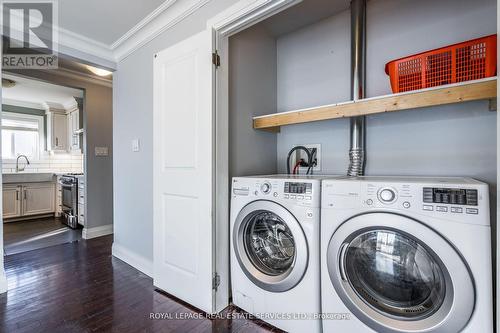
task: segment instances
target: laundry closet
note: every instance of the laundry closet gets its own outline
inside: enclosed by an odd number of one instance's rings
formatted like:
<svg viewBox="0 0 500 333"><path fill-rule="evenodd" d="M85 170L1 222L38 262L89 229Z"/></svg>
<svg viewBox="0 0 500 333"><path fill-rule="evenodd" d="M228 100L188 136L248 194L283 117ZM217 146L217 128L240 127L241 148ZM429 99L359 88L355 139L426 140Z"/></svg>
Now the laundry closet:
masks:
<svg viewBox="0 0 500 333"><path fill-rule="evenodd" d="M297 145L320 144L320 168L315 174L346 174L349 162L350 119L344 118L281 126L278 131L252 128L252 117L350 101L351 80L350 1L306 0L230 37L229 42L229 165L230 177L263 174L286 173L286 157L291 148ZM441 176L470 176L490 184L491 221L496 221L496 111L492 101L486 99L475 101L370 115L366 117L366 175ZM446 0L430 1L369 0L367 4L366 29L366 98L392 94L389 77L385 72L385 66L389 61L428 50L496 33L496 0L462 1Z"/></svg>

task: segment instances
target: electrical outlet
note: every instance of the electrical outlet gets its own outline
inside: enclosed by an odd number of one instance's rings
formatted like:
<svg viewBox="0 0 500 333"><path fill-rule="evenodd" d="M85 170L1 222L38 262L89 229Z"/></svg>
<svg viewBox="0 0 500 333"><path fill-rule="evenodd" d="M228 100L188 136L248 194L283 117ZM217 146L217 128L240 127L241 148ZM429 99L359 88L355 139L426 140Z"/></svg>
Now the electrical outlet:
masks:
<svg viewBox="0 0 500 333"><path fill-rule="evenodd" d="M95 147L95 156L108 156L108 147Z"/></svg>
<svg viewBox="0 0 500 333"><path fill-rule="evenodd" d="M316 165L313 167L313 171L316 172L321 170L321 144L297 144L293 147L299 146L303 146L311 150L316 147L316 154L314 160L316 161ZM295 158L292 157L290 162L292 170L293 170L293 166L301 159L302 159L307 162L308 158L306 152L302 150L297 150L295 153ZM308 167L299 167L299 174L303 174L307 171Z"/></svg>

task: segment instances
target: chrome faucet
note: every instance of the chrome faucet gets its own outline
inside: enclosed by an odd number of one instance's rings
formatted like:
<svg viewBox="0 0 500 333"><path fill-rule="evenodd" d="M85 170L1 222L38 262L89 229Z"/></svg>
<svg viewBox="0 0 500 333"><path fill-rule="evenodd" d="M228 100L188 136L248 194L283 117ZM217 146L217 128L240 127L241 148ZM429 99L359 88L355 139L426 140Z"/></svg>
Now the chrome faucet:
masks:
<svg viewBox="0 0 500 333"><path fill-rule="evenodd" d="M30 164L30 163L27 156L25 155L20 155L17 157L16 164L16 173L22 171L24 171L26 166ZM19 168L19 159L22 157L24 157L27 163L21 168Z"/></svg>

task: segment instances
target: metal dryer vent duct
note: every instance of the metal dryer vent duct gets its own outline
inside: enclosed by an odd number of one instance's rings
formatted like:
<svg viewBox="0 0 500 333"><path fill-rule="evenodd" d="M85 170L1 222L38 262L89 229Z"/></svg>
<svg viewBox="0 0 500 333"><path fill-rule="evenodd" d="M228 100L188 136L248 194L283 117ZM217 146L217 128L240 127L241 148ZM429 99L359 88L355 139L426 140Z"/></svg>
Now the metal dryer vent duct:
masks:
<svg viewBox="0 0 500 333"><path fill-rule="evenodd" d="M352 0L351 3L351 98L355 101L365 97L366 75L365 77L366 67L366 0ZM360 176L364 174L365 164L366 159L365 152L365 116L358 116L350 119L350 146L349 157L350 161L347 174L350 176Z"/></svg>

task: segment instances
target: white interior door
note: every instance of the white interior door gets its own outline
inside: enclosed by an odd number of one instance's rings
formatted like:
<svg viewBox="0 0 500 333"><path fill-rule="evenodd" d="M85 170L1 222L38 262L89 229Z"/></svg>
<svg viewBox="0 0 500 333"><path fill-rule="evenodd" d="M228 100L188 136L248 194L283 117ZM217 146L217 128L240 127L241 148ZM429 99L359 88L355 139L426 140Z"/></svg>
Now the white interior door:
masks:
<svg viewBox="0 0 500 333"><path fill-rule="evenodd" d="M155 55L154 64L154 246L154 285L204 311L210 313L214 312L212 281L214 263L213 252L213 191L214 187L213 174L214 149L213 144L214 128L212 90L214 69L211 61L212 45L212 37L210 31L205 31L179 43Z"/></svg>

